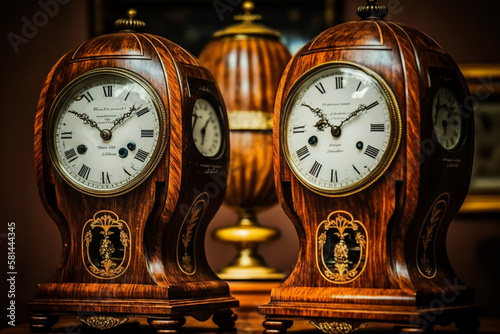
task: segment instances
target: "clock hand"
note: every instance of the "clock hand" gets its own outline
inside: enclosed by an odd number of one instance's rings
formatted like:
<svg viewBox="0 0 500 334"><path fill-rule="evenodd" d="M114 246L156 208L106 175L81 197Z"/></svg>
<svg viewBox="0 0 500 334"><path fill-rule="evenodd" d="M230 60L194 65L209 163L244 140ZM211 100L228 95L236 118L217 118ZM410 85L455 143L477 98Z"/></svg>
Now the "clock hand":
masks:
<svg viewBox="0 0 500 334"><path fill-rule="evenodd" d="M323 131L326 127L333 127L333 126L329 121L322 111L322 110L318 108L314 108L305 103L300 104L310 109L312 112L314 114L320 118L320 120L314 125L319 131Z"/></svg>
<svg viewBox="0 0 500 334"><path fill-rule="evenodd" d="M111 131L116 127L116 126L120 124L126 119L129 117L142 106L140 104L140 106L136 108L134 103L134 105L131 108L130 106L129 112L125 113L120 117L116 119L113 122L113 126L108 130Z"/></svg>
<svg viewBox="0 0 500 334"><path fill-rule="evenodd" d="M332 136L337 137L341 136L341 128L343 124L352 118L356 116L361 112L368 110L374 107L379 104L377 100L369 105L360 104L358 108L352 112L343 120L341 122L338 126L332 126L331 129Z"/></svg>
<svg viewBox="0 0 500 334"><path fill-rule="evenodd" d="M88 116L88 114L84 113L79 113L75 111L69 110L67 111L75 115L82 120L83 120L84 124L88 124L92 127L93 127L102 132L97 123Z"/></svg>

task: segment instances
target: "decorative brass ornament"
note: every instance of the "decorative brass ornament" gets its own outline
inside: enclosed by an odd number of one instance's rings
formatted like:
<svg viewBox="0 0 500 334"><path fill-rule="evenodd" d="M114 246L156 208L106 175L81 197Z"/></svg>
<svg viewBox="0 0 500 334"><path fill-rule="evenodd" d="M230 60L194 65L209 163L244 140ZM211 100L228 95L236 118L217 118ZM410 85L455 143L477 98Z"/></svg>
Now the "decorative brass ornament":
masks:
<svg viewBox="0 0 500 334"><path fill-rule="evenodd" d="M124 273L128 266L131 256L131 237L130 230L125 221L119 219L118 215L112 211L102 210L94 214L93 218L87 221L83 228L82 235L82 254L85 267L89 273L98 278L103 279L112 279L118 277Z"/></svg>
<svg viewBox="0 0 500 334"><path fill-rule="evenodd" d="M186 214L180 230L177 245L177 262L180 269L186 274L191 275L196 272L196 258L195 254L196 236L199 224L198 223L202 218L209 201L209 197L207 193L201 193L194 201Z"/></svg>
<svg viewBox="0 0 500 334"><path fill-rule="evenodd" d="M127 317L121 317L105 316L98 316L78 317L78 318L82 323L90 327L95 328L101 330L105 330L110 329L123 324L127 322L130 319Z"/></svg>
<svg viewBox="0 0 500 334"><path fill-rule="evenodd" d="M366 323L354 322L335 321L321 322L310 321L311 324L317 328L325 333L330 334L347 334L357 330L358 329L366 327Z"/></svg>
<svg viewBox="0 0 500 334"><path fill-rule="evenodd" d="M437 198L429 211L421 228L419 236L416 254L417 258L417 266L420 273L425 277L429 279L433 278L437 274L437 269L435 257L435 236L441 222L442 221L447 209L450 197L449 193L443 193Z"/></svg>
<svg viewBox="0 0 500 334"><path fill-rule="evenodd" d="M335 283L348 283L354 281L361 273L364 269L366 264L367 258L368 237L366 227L359 221L354 219L350 212L339 210L330 213L327 219L321 222L317 228L316 237L316 262L319 270L324 278L329 281Z"/></svg>
<svg viewBox="0 0 500 334"><path fill-rule="evenodd" d="M235 110L228 113L229 126L230 130L272 130L273 124L273 115L271 112L261 111L255 111Z"/></svg>

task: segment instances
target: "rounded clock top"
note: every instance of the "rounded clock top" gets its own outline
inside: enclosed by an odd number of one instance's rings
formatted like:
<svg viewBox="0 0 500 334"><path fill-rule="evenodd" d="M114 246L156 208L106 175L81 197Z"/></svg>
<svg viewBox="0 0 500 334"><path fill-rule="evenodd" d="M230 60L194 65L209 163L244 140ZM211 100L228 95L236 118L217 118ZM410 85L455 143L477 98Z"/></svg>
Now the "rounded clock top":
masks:
<svg viewBox="0 0 500 334"><path fill-rule="evenodd" d="M361 19L340 24L323 31L302 48L296 55L308 53L314 50L325 49L348 45L351 47L387 47L395 49L400 48L395 37L399 36L405 39L409 38L412 42L416 50L423 50L435 52L442 54L447 54L445 50L430 37L423 32L400 23L384 20L388 9L384 6L376 4L377 1L368 1L368 4L358 8L357 12Z"/></svg>
<svg viewBox="0 0 500 334"><path fill-rule="evenodd" d="M98 57L101 59L134 57L137 59L152 60L154 61L158 59L164 62L182 63L197 67L202 67L197 59L187 51L175 43L163 37L146 33L140 31L145 28L146 24L136 18L138 12L134 9L129 9L127 13L128 17L116 20L115 25L119 32L106 34L89 39L66 54L68 62L92 59ZM169 50L166 52L158 52L158 50Z"/></svg>

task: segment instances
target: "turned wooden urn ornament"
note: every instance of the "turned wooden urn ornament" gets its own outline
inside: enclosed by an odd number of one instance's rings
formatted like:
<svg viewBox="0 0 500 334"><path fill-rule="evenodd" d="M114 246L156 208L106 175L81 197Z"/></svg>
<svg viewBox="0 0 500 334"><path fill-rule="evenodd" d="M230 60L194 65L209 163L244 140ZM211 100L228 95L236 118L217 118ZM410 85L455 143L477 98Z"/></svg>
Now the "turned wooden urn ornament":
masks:
<svg viewBox="0 0 500 334"><path fill-rule="evenodd" d="M212 316L215 323L224 328L233 328L235 316L230 309L239 305L230 295L228 285L217 277L208 266L204 249L206 227L222 202L226 185L229 149L226 111L219 91L212 76L194 57L177 45L162 37L133 31L144 27L144 22L134 19L136 12L130 9L129 18L116 21L120 32L93 38L65 54L51 70L41 92L35 123L35 166L40 196L47 211L60 230L63 247L61 262L48 282L38 285L36 298L31 304L30 329L35 332L49 331L60 313L76 314L85 325L101 329L108 329L126 322L129 317L147 317L149 323L161 333L178 333L188 315L204 322Z"/></svg>
<svg viewBox="0 0 500 334"><path fill-rule="evenodd" d="M461 283L451 267L446 250L446 236L449 224L458 211L468 191L473 155L473 110L468 98L469 92L461 72L451 57L429 37L420 31L384 19L388 9L368 0L367 5L357 8L361 20L338 25L323 32L306 45L292 58L282 76L276 102L274 124L274 154L276 187L280 203L296 227L300 242L300 252L296 267L284 283L272 291L270 303L260 307L260 312L266 315L265 333L285 333L295 319L306 319L326 333L347 333L369 322L395 323L402 332L422 333L431 330L435 324L447 325L453 322L464 332L473 333L479 325L472 290Z"/></svg>
<svg viewBox="0 0 500 334"><path fill-rule="evenodd" d="M237 247L238 253L235 259L218 273L222 279L281 279L284 275L275 269L267 266L264 259L257 251L259 244L279 238L279 230L263 226L258 222L256 214L278 203L273 180L272 145L272 124L274 103L279 82L282 73L291 56L285 45L281 42L279 33L255 21L260 20L261 16L253 13L254 5L250 0L242 3L245 13L234 17L239 22L215 33L199 56L201 62L215 77L225 101L228 112L231 148L228 187L224 203L238 214L237 225L220 228L213 233L217 240L232 243Z"/></svg>

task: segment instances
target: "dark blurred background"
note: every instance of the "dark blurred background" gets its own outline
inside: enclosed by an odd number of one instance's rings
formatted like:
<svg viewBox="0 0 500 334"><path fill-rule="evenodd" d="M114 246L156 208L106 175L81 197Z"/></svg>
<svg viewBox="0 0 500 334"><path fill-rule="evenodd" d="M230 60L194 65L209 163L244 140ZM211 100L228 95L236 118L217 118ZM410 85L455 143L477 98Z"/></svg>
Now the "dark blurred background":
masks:
<svg viewBox="0 0 500 334"><path fill-rule="evenodd" d="M163 36L177 43L195 55L199 53L214 31L233 23L233 15L241 13L239 0L158 0L154 1L102 0L20 0L4 2L1 16L2 28L2 42L0 52L0 156L0 264L0 310L7 308L7 227L9 222L16 223L16 323L26 322L28 318L26 303L34 298L36 284L46 281L57 267L61 251L61 241L57 227L48 217L38 197L33 164L33 129L36 106L45 77L58 59L67 51L93 36L114 31L113 24L116 19L124 17L128 8L135 7L138 11L138 18L147 22L146 31ZM389 5L390 19L424 31L435 39L460 64L500 64L500 1L494 0L467 1L463 0L390 0L379 2ZM500 286L498 282L500 275L500 203L494 204L485 210L472 209L458 216L450 227L447 246L451 261L459 277L468 285L476 289L478 301L486 305L485 314L489 316L500 316ZM343 0L255 0L256 12L263 16L262 23L279 31L292 53L323 30L335 24L357 19L355 9L365 1ZM278 227L282 232L281 240L260 246L260 253L265 257L268 264L286 272L293 268L298 252L298 241L294 228L278 205L258 215L262 225ZM210 230L236 223L236 214L223 206L210 225L206 240L206 253L213 268L217 269L228 263L236 253L234 247L211 240ZM491 129L491 124L500 124L500 105L493 95L479 102L492 110L486 126L498 137L500 127ZM493 164L491 182L499 180L500 164ZM492 190L486 196L500 195L499 187ZM3 310L1 328L7 324ZM500 85L500 79L493 79L493 84Z"/></svg>

